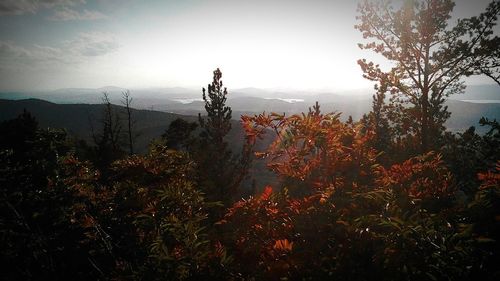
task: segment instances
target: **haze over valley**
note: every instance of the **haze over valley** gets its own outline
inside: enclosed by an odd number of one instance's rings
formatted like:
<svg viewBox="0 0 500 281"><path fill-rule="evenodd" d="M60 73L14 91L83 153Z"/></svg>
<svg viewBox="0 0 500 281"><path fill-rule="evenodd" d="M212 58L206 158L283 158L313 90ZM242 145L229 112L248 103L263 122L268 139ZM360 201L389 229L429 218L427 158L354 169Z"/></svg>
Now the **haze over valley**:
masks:
<svg viewBox="0 0 500 281"><path fill-rule="evenodd" d="M317 100L324 112L341 112L344 120L350 116L356 121L371 110L373 89L367 89L332 92L283 91L252 88L243 88L239 89L228 89L228 98L227 103L233 110L232 119L239 120L241 115L248 114L252 115L264 112L274 112L290 114L295 114L307 111ZM479 132L485 131L477 124L481 117L500 120L500 86L493 84L484 84L482 85L469 85L464 94L451 96L446 103L452 115L447 122L447 127L449 131L460 132L472 126L476 126ZM202 97L201 89L175 87L173 88L154 88L134 89L130 91L133 101L132 107L138 109L157 111L198 117L198 113L204 114L204 103ZM60 89L52 91L36 92L32 91L24 92L0 92L0 99L10 99L14 100L27 99L39 99L59 104L102 104L102 96L104 92L108 93L111 103L119 106L122 105L122 95L127 89L114 86L93 89L77 88ZM9 113L8 118L16 117Z"/></svg>

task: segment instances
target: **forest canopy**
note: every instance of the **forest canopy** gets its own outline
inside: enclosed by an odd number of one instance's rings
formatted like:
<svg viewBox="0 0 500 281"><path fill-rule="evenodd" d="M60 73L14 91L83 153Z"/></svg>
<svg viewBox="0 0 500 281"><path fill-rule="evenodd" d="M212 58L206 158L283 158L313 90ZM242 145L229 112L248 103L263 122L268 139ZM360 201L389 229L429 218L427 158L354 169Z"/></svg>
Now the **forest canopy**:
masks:
<svg viewBox="0 0 500 281"><path fill-rule="evenodd" d="M492 1L483 13L454 23L450 21L454 3L448 0L421 0L397 5L388 1L364 1L359 5L357 30L363 34L362 49L380 54L392 67L385 70L376 63L361 58L358 62L365 77L375 83L372 110L359 120L342 120L340 112L323 112L318 102L300 114L265 113L241 116L244 145L236 149L228 143L233 110L226 104L232 93L223 83L222 71L218 68L213 71L213 80L200 92L205 108L196 121L175 120L158 139L152 140L147 154L134 150L133 93L125 92L123 96L124 113L120 115L104 94L102 122L92 125L93 144L76 140L64 130L42 128L32 114L26 111L14 119L0 123L0 225L2 280L368 280L498 280L500 276L499 260L500 212L500 126L497 120L478 120L489 132L478 135L473 127L461 133L448 132L444 124L450 115L445 104L448 97L465 91L464 77L483 74L498 82L499 38L493 32L500 13L500 1ZM255 178L264 176L264 169L272 175L264 185L257 185Z"/></svg>

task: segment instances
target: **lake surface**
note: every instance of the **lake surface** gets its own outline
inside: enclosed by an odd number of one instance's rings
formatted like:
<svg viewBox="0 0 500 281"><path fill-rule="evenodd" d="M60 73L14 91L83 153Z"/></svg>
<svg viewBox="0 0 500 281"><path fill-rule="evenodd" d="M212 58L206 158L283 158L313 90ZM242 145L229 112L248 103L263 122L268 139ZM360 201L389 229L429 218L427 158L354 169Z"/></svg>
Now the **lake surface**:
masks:
<svg viewBox="0 0 500 281"><path fill-rule="evenodd" d="M460 100L464 102L477 103L500 103L500 100Z"/></svg>
<svg viewBox="0 0 500 281"><path fill-rule="evenodd" d="M272 100L274 99L283 101L289 103L305 102L304 101L304 99L294 98L264 98L267 100Z"/></svg>

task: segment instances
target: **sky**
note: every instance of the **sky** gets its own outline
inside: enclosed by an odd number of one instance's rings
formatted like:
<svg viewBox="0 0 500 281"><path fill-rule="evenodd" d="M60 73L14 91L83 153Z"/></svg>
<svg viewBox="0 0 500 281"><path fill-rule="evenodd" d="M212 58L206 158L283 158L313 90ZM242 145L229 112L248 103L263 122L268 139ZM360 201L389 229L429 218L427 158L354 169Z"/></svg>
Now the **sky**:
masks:
<svg viewBox="0 0 500 281"><path fill-rule="evenodd" d="M34 91L67 88L97 88L107 86L117 86L125 88L174 87L200 88L211 82L213 69L221 68L225 85L231 88L255 87L268 89L327 90L352 90L371 87L373 83L364 79L356 61L361 58L377 59L370 51L360 50L356 44L363 41L360 32L355 29L357 1L347 0L266 0L100 0L0 0L0 91ZM479 14L488 4L488 0L458 0L455 9L455 17L466 17ZM489 83L486 79L479 77L468 80L470 84Z"/></svg>

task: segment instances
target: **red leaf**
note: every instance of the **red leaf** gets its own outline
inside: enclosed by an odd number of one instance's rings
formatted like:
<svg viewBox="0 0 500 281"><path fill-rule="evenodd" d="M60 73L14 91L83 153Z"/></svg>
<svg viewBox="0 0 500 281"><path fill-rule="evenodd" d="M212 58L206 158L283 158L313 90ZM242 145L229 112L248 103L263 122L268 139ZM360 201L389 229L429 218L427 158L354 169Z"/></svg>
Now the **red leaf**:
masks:
<svg viewBox="0 0 500 281"><path fill-rule="evenodd" d="M261 200L268 200L271 195L273 191L271 186L266 186L263 192L260 197Z"/></svg>

